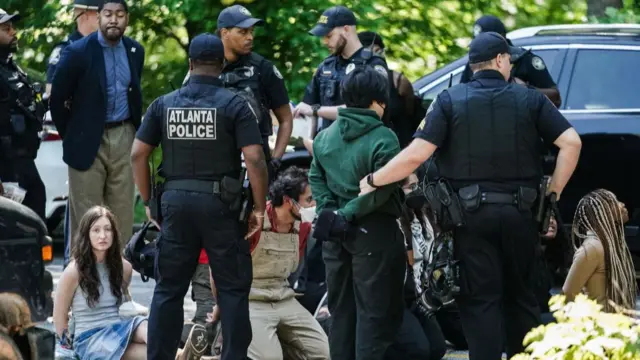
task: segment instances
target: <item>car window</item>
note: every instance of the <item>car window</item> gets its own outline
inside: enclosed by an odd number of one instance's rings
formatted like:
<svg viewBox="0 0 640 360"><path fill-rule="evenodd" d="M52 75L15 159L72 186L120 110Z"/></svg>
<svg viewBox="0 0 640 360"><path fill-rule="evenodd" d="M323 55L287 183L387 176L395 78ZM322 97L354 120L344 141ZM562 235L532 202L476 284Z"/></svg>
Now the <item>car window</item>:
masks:
<svg viewBox="0 0 640 360"><path fill-rule="evenodd" d="M617 109L640 108L640 101L638 97L640 90L640 70L637 65L640 61L640 52L627 50L586 49L578 51L567 98L567 109L573 110Z"/></svg>
<svg viewBox="0 0 640 360"><path fill-rule="evenodd" d="M423 102L432 102L442 90L449 88L449 78L450 74L447 74L446 80L442 81L434 87L422 94ZM463 72L459 72L459 73L453 76L452 82L452 86L459 83Z"/></svg>

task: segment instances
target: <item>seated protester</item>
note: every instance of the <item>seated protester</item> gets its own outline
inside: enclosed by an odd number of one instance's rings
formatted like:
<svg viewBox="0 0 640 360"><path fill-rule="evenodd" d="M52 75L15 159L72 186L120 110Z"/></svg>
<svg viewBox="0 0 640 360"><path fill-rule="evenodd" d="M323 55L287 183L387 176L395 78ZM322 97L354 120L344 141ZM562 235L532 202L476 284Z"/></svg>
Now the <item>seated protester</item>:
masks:
<svg viewBox="0 0 640 360"><path fill-rule="evenodd" d="M625 309L634 309L636 302L637 286L633 261L625 239L624 230L624 225L628 220L628 213L624 204L618 201L614 194L607 190L599 189L589 193L580 200L575 213L572 232L575 247L579 241L581 246L575 252L573 261L562 290L570 302L584 288L589 298L593 299L603 306L603 310L609 312L616 312L612 303Z"/></svg>
<svg viewBox="0 0 640 360"><path fill-rule="evenodd" d="M426 277L427 266L433 261L431 257L435 239L441 231L435 223L433 214L427 204L422 189L419 185L418 174L411 174L403 184L402 188L406 196L405 204L402 215L399 220L401 230L405 236L408 258L408 278L405 285L407 299L414 308L413 313L421 322L426 334L434 344L431 348L439 349L439 338L443 336L455 349L467 349L466 339L463 332L459 312L453 300L444 305L434 307L430 304L425 304L423 300L418 298L424 291L424 281ZM431 320L424 320L427 311L430 319L435 319L435 324L430 324ZM422 178L427 174L420 174Z"/></svg>
<svg viewBox="0 0 640 360"><path fill-rule="evenodd" d="M290 287L288 278L298 267L301 251L305 247L312 225L307 222L301 223L302 214L315 205L308 182L306 171L295 167L290 167L279 174L276 180L269 186L269 200L265 214L263 229L252 235L249 240L252 254L253 280L249 296L249 309L253 337L248 350L248 357L253 360L290 359L330 359L328 340L320 325L313 317L295 298L294 290ZM219 316L219 311L216 305L212 319L217 320Z"/></svg>
<svg viewBox="0 0 640 360"><path fill-rule="evenodd" d="M132 268L130 263L123 261L119 246L120 242L114 215L104 207L94 206L82 217L73 243L77 245L73 248L72 259L60 278L54 301L54 324L61 346L73 349L80 359L146 359L147 328L146 319L138 316L128 320L122 320L119 314L119 307L123 301L132 277ZM68 325L69 320L68 313L71 308L75 325L74 333L70 335Z"/></svg>

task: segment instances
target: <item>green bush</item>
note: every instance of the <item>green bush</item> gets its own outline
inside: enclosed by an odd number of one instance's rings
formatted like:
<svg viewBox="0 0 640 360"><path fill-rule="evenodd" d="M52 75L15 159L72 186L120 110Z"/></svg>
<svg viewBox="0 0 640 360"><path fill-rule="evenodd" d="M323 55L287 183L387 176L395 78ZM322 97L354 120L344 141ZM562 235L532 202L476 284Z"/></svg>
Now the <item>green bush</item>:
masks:
<svg viewBox="0 0 640 360"><path fill-rule="evenodd" d="M582 295L578 295L574 301L565 305L565 296L558 295L553 297L550 302L551 308L558 323L540 326L530 331L524 339L525 353L514 356L511 360L555 359L570 360L585 360L608 359L615 360L640 359L640 322L636 319L621 313L615 314L602 312L602 306Z"/></svg>

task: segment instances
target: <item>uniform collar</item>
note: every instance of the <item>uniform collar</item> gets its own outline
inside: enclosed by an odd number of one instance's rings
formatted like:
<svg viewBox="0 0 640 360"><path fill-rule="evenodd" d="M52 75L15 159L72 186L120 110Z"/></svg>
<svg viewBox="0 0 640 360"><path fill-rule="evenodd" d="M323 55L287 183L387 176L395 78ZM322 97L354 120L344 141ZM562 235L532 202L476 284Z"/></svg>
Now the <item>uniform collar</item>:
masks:
<svg viewBox="0 0 640 360"><path fill-rule="evenodd" d="M238 66L245 65L243 64L247 63L252 53L251 51L250 53L243 55L239 55L236 60L237 61L231 62L227 62L225 58L224 65L224 70L232 69Z"/></svg>
<svg viewBox="0 0 640 360"><path fill-rule="evenodd" d="M192 75L189 79L189 83L204 84L209 85L213 85L217 86L222 87L223 85L222 81L218 78L213 76L203 75Z"/></svg>
<svg viewBox="0 0 640 360"><path fill-rule="evenodd" d="M486 79L501 80L505 82L506 84L506 81L500 72L496 70L482 70L477 72L473 75L473 79Z"/></svg>
<svg viewBox="0 0 640 360"><path fill-rule="evenodd" d="M337 56L340 62L345 63L351 62L353 59L359 57L362 52L364 48L364 45L357 50L347 59L346 59L340 55Z"/></svg>

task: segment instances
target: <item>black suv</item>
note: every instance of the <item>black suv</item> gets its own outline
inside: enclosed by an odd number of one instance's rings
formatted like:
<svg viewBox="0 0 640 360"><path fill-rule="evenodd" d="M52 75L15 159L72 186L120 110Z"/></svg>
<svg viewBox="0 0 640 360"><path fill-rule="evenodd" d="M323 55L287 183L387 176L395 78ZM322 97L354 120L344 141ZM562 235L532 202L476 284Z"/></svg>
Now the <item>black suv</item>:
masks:
<svg viewBox="0 0 640 360"><path fill-rule="evenodd" d="M620 24L600 25L554 25L519 29L508 34L514 45L530 49L544 60L561 93L562 99L561 111L581 135L583 146L579 164L559 203L562 217L569 233L576 205L580 198L593 189L604 188L613 191L629 210L630 220L626 227L626 235L637 269L640 269L640 236L637 229L640 224L640 167L636 163L640 158L640 58L640 25ZM414 82L414 89L427 107L450 82L455 85L459 82L467 60L465 56ZM545 162L545 171L550 174L555 163L555 153L551 152Z"/></svg>

